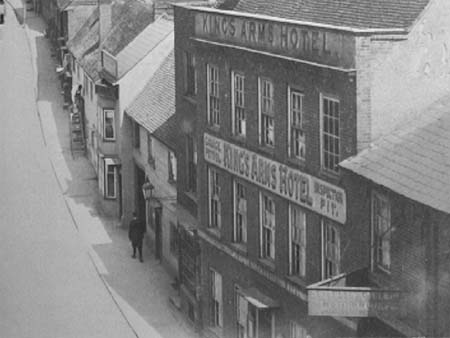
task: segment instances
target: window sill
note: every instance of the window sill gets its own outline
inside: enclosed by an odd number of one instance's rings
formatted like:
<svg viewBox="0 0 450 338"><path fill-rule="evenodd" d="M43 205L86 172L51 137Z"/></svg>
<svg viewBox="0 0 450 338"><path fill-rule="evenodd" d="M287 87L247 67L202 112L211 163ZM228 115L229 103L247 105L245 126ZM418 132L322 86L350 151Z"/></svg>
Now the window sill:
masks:
<svg viewBox="0 0 450 338"><path fill-rule="evenodd" d="M268 268L272 271L275 271L275 264L274 260L266 258L259 258L259 262L264 266Z"/></svg>
<svg viewBox="0 0 450 338"><path fill-rule="evenodd" d="M220 228L212 227L209 226L205 229L209 232L208 233L219 239L221 238L221 235Z"/></svg>
<svg viewBox="0 0 450 338"><path fill-rule="evenodd" d="M306 167L306 161L295 157L290 156L287 161L288 161L289 164L298 168L305 169Z"/></svg>
<svg viewBox="0 0 450 338"><path fill-rule="evenodd" d="M340 171L336 172L332 171L322 168L320 170L320 174L321 176L329 179L338 180L340 177L341 172Z"/></svg>
<svg viewBox="0 0 450 338"><path fill-rule="evenodd" d="M112 197L104 196L104 199L109 201L113 201L117 199L117 197Z"/></svg>
<svg viewBox="0 0 450 338"><path fill-rule="evenodd" d="M235 249L237 251L244 254L247 254L247 244L245 243L241 243L231 242L231 247Z"/></svg>
<svg viewBox="0 0 450 338"><path fill-rule="evenodd" d="M190 199L197 204L198 204L198 197L196 193L189 191L185 191L184 194Z"/></svg>
<svg viewBox="0 0 450 338"><path fill-rule="evenodd" d="M260 150L264 153L269 155L273 155L275 152L275 147L271 147L264 145L260 144L259 146L259 150Z"/></svg>
<svg viewBox="0 0 450 338"><path fill-rule="evenodd" d="M302 277L294 275L288 275L286 278L292 283L303 288L306 288L307 286L307 285L304 280L304 277Z"/></svg>
<svg viewBox="0 0 450 338"><path fill-rule="evenodd" d="M197 103L195 96L196 95L192 95L184 94L183 97L186 101L194 105L198 104Z"/></svg>
<svg viewBox="0 0 450 338"><path fill-rule="evenodd" d="M105 143L111 143L116 142L116 139L108 139L104 138L101 140Z"/></svg>

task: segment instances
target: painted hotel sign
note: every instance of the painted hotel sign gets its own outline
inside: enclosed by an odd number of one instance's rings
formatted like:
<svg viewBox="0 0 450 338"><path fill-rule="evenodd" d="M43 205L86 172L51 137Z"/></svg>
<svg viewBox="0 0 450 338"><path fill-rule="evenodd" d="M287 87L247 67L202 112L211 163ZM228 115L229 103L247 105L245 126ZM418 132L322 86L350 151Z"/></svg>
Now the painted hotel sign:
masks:
<svg viewBox="0 0 450 338"><path fill-rule="evenodd" d="M206 161L226 170L235 175L245 179L278 195L336 221L344 224L346 220L346 198L345 191L341 188L322 180L250 151L205 133L204 136L204 156Z"/></svg>
<svg viewBox="0 0 450 338"><path fill-rule="evenodd" d="M354 68L354 54L355 50L354 39L351 35L328 30L319 29L287 23L220 14L202 13L196 13L195 20L195 37L204 38L210 40L273 53L307 61L315 62L337 67L348 68Z"/></svg>

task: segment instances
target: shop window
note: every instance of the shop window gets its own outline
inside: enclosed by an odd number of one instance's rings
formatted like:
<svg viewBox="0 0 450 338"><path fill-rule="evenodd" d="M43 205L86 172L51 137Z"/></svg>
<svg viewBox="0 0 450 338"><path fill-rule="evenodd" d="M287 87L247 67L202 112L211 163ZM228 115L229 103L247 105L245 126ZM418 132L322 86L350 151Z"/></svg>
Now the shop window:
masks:
<svg viewBox="0 0 450 338"><path fill-rule="evenodd" d="M195 57L192 53L188 52L185 52L185 95L189 96L193 96L196 95L197 89L196 85L197 79L196 69L195 68L196 64Z"/></svg>
<svg viewBox="0 0 450 338"><path fill-rule="evenodd" d="M209 203L209 227L214 228L221 228L221 207L220 192L219 177L219 173L214 168L208 168L208 191L209 199L208 197Z"/></svg>
<svg viewBox="0 0 450 338"><path fill-rule="evenodd" d="M172 184L176 183L177 175L177 165L175 153L171 151L168 151L168 181Z"/></svg>
<svg viewBox="0 0 450 338"><path fill-rule="evenodd" d="M321 117L322 121L321 126L321 130L322 164L322 168L328 171L334 172L338 172L338 165L340 158L340 112L339 101L326 97L322 97L321 112Z"/></svg>
<svg viewBox="0 0 450 338"><path fill-rule="evenodd" d="M267 79L259 78L259 107L260 129L260 141L261 145L269 147L274 147L275 142L274 135L274 89L273 85L271 81Z"/></svg>
<svg viewBox="0 0 450 338"><path fill-rule="evenodd" d="M170 222L170 250L171 254L177 257L178 255L178 229L176 225L172 222Z"/></svg>
<svg viewBox="0 0 450 338"><path fill-rule="evenodd" d="M289 101L289 123L290 127L289 140L289 153L291 157L303 160L305 159L305 134L303 124L303 95L301 92L291 89L290 88Z"/></svg>
<svg viewBox="0 0 450 338"><path fill-rule="evenodd" d="M197 174L196 176L197 168L197 147L194 136L190 134L191 135L187 135L186 145L187 171L187 191L192 193L196 193L197 189Z"/></svg>
<svg viewBox="0 0 450 338"><path fill-rule="evenodd" d="M232 101L233 131L234 135L242 137L246 137L246 127L245 104L245 77L241 74L233 71L232 76Z"/></svg>
<svg viewBox="0 0 450 338"><path fill-rule="evenodd" d="M103 127L104 125L103 135L104 139L110 141L115 140L115 113L114 109L103 109Z"/></svg>
<svg viewBox="0 0 450 338"><path fill-rule="evenodd" d="M218 67L208 64L207 67L207 93L208 115L208 123L213 126L220 126L220 108L219 85L219 71Z"/></svg>
<svg viewBox="0 0 450 338"><path fill-rule="evenodd" d="M212 327L222 327L223 323L222 314L223 316L222 291L222 276L211 268L210 273L210 323Z"/></svg>
<svg viewBox="0 0 450 338"><path fill-rule="evenodd" d="M327 279L337 275L340 273L340 234L337 225L326 219L322 220L322 232L323 254L323 279Z"/></svg>
<svg viewBox="0 0 450 338"><path fill-rule="evenodd" d="M290 274L294 276L298 276L302 277L305 276L306 252L306 216L304 211L299 207L290 203L289 227L290 235Z"/></svg>
<svg viewBox="0 0 450 338"><path fill-rule="evenodd" d="M260 252L262 258L274 260L275 258L275 203L272 198L265 194L261 194L260 201L260 208L261 212L260 219L260 244L261 254Z"/></svg>
<svg viewBox="0 0 450 338"><path fill-rule="evenodd" d="M373 254L374 266L386 271L390 271L391 261L390 253L391 249L391 233L390 206L387 197L375 192L372 195L372 222L373 244Z"/></svg>
<svg viewBox="0 0 450 338"><path fill-rule="evenodd" d="M290 324L290 338L311 338L311 336L310 336L305 328L299 324L291 321Z"/></svg>
<svg viewBox="0 0 450 338"><path fill-rule="evenodd" d="M235 215L234 219L233 240L235 243L239 243L244 244L247 242L247 196L246 187L241 183L235 180L234 185L234 209Z"/></svg>

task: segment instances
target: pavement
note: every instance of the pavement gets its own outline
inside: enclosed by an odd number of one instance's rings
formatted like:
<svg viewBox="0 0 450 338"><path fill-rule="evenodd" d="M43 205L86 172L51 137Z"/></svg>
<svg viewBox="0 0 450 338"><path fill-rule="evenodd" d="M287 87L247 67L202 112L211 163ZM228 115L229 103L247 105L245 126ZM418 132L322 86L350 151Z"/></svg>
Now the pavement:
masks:
<svg viewBox="0 0 450 338"><path fill-rule="evenodd" d="M12 15L7 16L8 24L16 27L18 36L22 29L26 38L27 50L20 52L31 56L31 63L26 77L35 94L35 110L37 114L40 133L58 189L68 215L76 233L76 239L87 252L99 280L112 303L108 305L117 317L117 311L122 318L114 325L110 325L109 330L116 331L111 337L164 338L168 337L193 338L199 337L175 307L171 306L169 297L177 295L171 285L173 279L153 256L149 246L144 247L144 264L131 257L131 248L127 236L127 230L120 227L118 219L108 217L101 209L95 171L87 158L83 156L72 156L70 149L68 111L63 109L63 100L59 81L56 74L57 61L52 55L52 46L44 34L46 26L43 20L37 15L28 11L22 28L13 19ZM41 203L46 204L42 209L54 209L54 205L47 201L47 196L43 195ZM19 10L22 6L20 0L10 0L10 4ZM91 307L79 309L88 313L97 307L95 298ZM98 337L81 333L73 337ZM48 337L63 337L63 335L48 335ZM28 130L22 130L23 135L27 135ZM20 44L21 40L16 38L16 44ZM19 335L9 335L9 337L22 337ZM28 338L34 335L23 335ZM0 319L0 333L2 328ZM38 203L33 202L37 208ZM91 288L87 283L86 288Z"/></svg>

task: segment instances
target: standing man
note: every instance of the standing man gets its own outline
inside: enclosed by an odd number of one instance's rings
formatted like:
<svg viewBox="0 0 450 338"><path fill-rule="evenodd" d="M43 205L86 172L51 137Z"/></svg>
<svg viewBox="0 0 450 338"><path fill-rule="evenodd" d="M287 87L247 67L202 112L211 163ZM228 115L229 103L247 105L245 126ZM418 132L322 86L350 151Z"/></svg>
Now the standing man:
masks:
<svg viewBox="0 0 450 338"><path fill-rule="evenodd" d="M136 212L133 212L133 218L130 222L129 227L129 238L132 244L133 249L133 253L132 258L136 258L136 249L138 249L140 262L143 262L142 251L143 238L145 231L146 233L145 223L141 221L137 218L137 216Z"/></svg>

